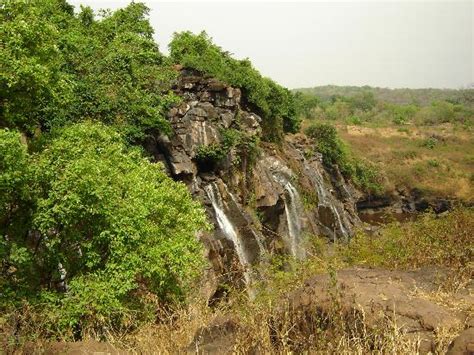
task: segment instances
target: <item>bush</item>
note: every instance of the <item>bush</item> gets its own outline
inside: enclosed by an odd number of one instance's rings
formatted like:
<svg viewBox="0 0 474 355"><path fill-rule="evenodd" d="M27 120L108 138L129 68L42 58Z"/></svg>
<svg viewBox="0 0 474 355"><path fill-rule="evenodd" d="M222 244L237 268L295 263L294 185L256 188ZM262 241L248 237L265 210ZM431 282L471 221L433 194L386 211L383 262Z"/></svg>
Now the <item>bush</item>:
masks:
<svg viewBox="0 0 474 355"><path fill-rule="evenodd" d="M421 142L421 146L429 149L433 149L438 145L439 141L434 137L429 137Z"/></svg>
<svg viewBox="0 0 474 355"><path fill-rule="evenodd" d="M356 115L351 115L347 120L347 124L354 125L361 125L362 123L362 121L360 117Z"/></svg>
<svg viewBox="0 0 474 355"><path fill-rule="evenodd" d="M323 155L323 161L329 168L333 165L338 165L342 172L349 176L352 172L352 168L349 163L347 150L342 141L339 139L336 128L329 124L321 123L315 123L306 128L305 134L314 140L316 150Z"/></svg>
<svg viewBox="0 0 474 355"><path fill-rule="evenodd" d="M363 162L350 156L349 152L344 144L338 136L336 128L328 124L322 123L316 123L309 126L305 131L306 135L313 139L315 144L315 149L323 155L323 163L329 168L333 168L334 165L337 165L341 172L346 178L350 178L358 187L369 193L380 193L382 188L381 181L381 177L376 167L368 162Z"/></svg>
<svg viewBox="0 0 474 355"><path fill-rule="evenodd" d="M41 305L48 322L59 332L92 327L99 332L106 326L121 328L123 320L133 314L140 319L153 316L153 311L147 311L147 303L179 300L186 292L188 286L199 273L204 264L201 245L195 234L206 226L204 210L193 200L185 186L168 178L159 164L151 164L138 149L127 148L119 135L112 130L101 125L87 122L68 127L62 131L54 133L42 151L29 158L33 173L31 190L35 192L31 229L27 234L9 235L0 246L3 265L8 265L2 272L3 288L0 297L0 308L24 299L35 305Z"/></svg>
<svg viewBox="0 0 474 355"><path fill-rule="evenodd" d="M96 20L91 8L83 8L81 13L75 15L63 0L50 0L24 3L16 1L7 2L0 7L0 35L4 41L0 58L2 70L0 76L0 97L4 98L0 118L0 125L19 129L30 134L38 130L48 131L52 128L90 118L114 125L131 141L140 141L152 131L170 132L170 126L164 115L169 106L177 101L177 97L170 92L171 82L176 75L160 52L153 38L153 30L147 19L148 10L142 3L134 3L113 13L105 11L101 20Z"/></svg>

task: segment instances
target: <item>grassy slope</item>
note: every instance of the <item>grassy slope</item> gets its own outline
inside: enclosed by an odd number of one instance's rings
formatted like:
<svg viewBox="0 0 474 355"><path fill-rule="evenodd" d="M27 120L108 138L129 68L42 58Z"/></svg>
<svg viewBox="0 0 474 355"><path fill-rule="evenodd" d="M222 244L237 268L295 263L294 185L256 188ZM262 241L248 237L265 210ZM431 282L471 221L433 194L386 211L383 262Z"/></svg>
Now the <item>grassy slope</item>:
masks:
<svg viewBox="0 0 474 355"><path fill-rule="evenodd" d="M352 97L367 91L372 91L377 102L375 115L368 114L366 119L363 113L354 113L362 118L359 125L355 125L346 118L341 118L335 121L327 120L327 122L335 124L341 137L356 157L364 158L376 164L386 179L385 189L389 191L396 189L410 189L417 188L434 197L445 197L459 199L470 202L474 201L474 130L471 124L463 125L458 122L426 125L419 119L411 119L404 125L397 125L390 118L389 107L383 103L402 105L416 103L422 108L429 107L434 100L453 100L463 103L464 107L472 109L474 89L455 90L451 89L394 89L329 85L295 90L319 96L324 103L329 104L329 99L334 95ZM308 119L303 122L303 130L314 120L324 119L324 111L318 108L312 119Z"/></svg>
<svg viewBox="0 0 474 355"><path fill-rule="evenodd" d="M471 202L474 198L474 139L472 131L458 129L450 124L422 127L412 125L401 127L388 123L382 124L377 127L365 125L355 126L338 123L337 127L340 135L355 154L376 163L388 180L386 188L390 190L396 188L418 188L429 194L434 196L456 198Z"/></svg>

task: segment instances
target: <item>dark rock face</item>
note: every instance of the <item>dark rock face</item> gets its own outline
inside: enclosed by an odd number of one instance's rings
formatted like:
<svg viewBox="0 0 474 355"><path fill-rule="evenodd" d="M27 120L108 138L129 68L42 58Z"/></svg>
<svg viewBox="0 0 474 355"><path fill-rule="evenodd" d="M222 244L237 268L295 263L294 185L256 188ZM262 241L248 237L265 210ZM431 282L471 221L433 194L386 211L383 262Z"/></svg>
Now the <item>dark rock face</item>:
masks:
<svg viewBox="0 0 474 355"><path fill-rule="evenodd" d="M158 161L162 161L171 177L186 183L194 197L202 201L215 227L214 232L203 234L201 238L205 244L213 271L220 278L217 282L249 282L252 278L251 266L263 260L271 253L286 253L302 259L305 255L305 234L324 235L330 238L349 238L355 225L360 222L355 212L356 191L346 183L340 174L327 172L323 167L320 156L313 153L308 157L310 142L302 135L291 136L279 147L262 142L258 158L250 164L245 156L240 156L235 148L229 150L223 158L213 164L206 165L199 161L197 154L202 147L222 147L225 130L234 129L244 133L246 137L260 137L262 119L245 106L241 91L212 78L205 77L194 71L183 69L174 89L182 99L181 103L169 111L168 118L174 128L171 136L160 136L146 143L146 148Z"/></svg>

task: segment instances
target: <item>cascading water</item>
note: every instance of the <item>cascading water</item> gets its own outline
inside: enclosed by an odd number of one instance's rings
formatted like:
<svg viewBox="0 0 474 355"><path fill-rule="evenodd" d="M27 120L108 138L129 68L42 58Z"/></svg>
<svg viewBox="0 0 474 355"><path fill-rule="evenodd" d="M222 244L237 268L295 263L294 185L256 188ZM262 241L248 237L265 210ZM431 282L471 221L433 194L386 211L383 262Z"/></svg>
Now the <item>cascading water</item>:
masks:
<svg viewBox="0 0 474 355"><path fill-rule="evenodd" d="M287 219L289 238L287 242L292 255L298 258L304 258L305 254L304 249L301 245L301 235L302 227L300 218L303 214L301 199L297 190L291 183L287 177L275 171L273 175L274 180L280 184L284 188L287 193L287 197L284 199L286 219Z"/></svg>
<svg viewBox="0 0 474 355"><path fill-rule="evenodd" d="M263 244L263 241L261 237L253 228L249 228L257 243L261 254L263 254L266 252L265 248ZM231 198L233 202L237 205L238 205L237 199L235 197L230 191L227 191L228 194Z"/></svg>
<svg viewBox="0 0 474 355"><path fill-rule="evenodd" d="M217 186L215 183L211 183L203 188L205 190L212 204L215 213L218 226L226 238L230 240L233 244L241 265L244 267L244 278L247 285L249 285L251 281L249 270L250 263L241 242L240 241L239 236L234 226L225 213L221 195Z"/></svg>
<svg viewBox="0 0 474 355"><path fill-rule="evenodd" d="M346 239L349 239L350 233L344 225L344 222L333 199L334 200L333 196L329 193L327 191L323 177L318 169L315 168L310 170L315 174L309 175L314 178L317 192L318 196L318 206L323 206L327 207L331 210L338 228L342 236ZM309 169L309 165L305 162L305 169Z"/></svg>

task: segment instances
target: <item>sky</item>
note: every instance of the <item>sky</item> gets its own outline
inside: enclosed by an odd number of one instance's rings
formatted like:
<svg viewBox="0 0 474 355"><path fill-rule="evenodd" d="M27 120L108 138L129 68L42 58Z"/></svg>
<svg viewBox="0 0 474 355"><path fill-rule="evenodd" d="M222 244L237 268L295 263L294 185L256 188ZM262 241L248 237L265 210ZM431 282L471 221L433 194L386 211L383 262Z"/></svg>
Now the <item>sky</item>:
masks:
<svg viewBox="0 0 474 355"><path fill-rule="evenodd" d="M150 21L155 30L155 38L163 52L167 53L167 46L174 32L186 30L197 32L204 30L213 38L214 42L238 58L249 58L261 73L290 88L310 87L322 85L365 85L396 88L420 88L424 87L447 88L460 88L474 83L474 1L377 1L323 2L319 1L286 2L276 1L249 1L233 2L224 0L211 2L193 1L176 1L172 2L144 0L150 10ZM90 6L94 9L105 8L114 9L128 5L129 1L121 0L68 0L75 6L82 4Z"/></svg>

